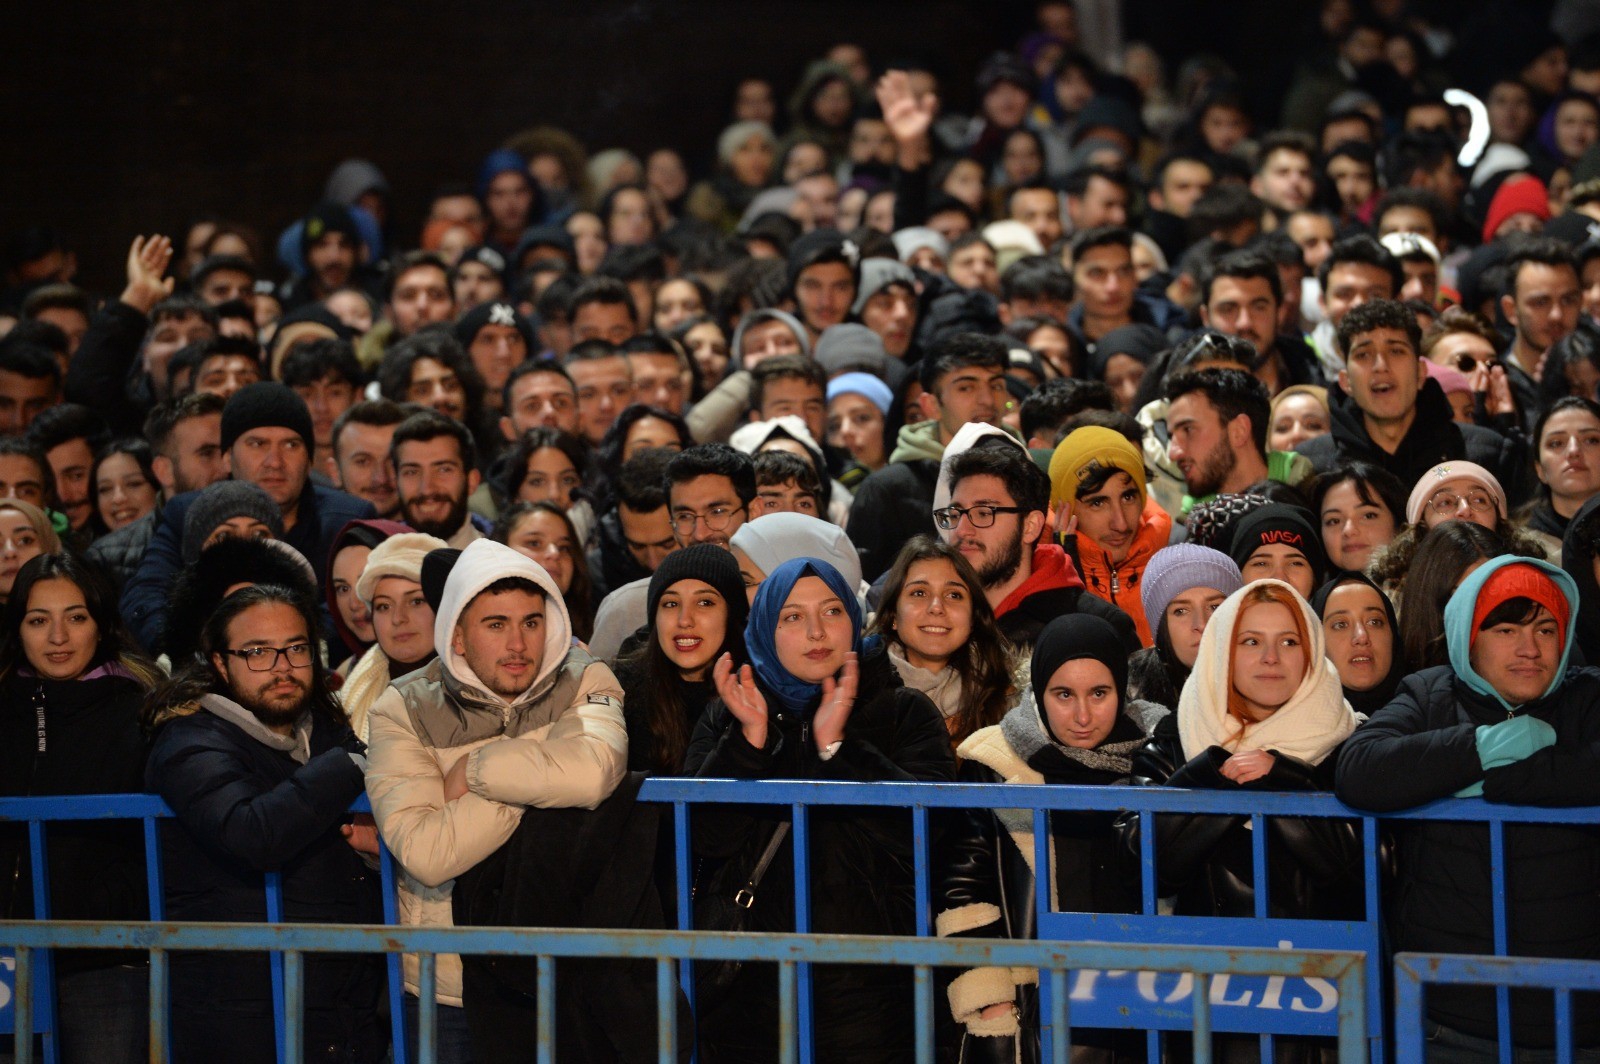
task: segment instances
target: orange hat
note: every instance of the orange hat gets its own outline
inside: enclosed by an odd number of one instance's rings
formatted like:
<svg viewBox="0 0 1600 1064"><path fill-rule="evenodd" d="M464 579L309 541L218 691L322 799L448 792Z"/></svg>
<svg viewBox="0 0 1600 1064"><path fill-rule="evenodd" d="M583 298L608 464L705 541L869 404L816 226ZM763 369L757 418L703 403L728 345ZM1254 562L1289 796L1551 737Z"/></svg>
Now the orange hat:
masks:
<svg viewBox="0 0 1600 1064"><path fill-rule="evenodd" d="M1532 565L1515 563L1503 566L1491 574L1480 589L1474 607L1468 645L1475 644L1481 626L1490 613L1505 602L1518 598L1525 598L1545 607L1557 619L1563 645L1567 637L1571 610L1570 603L1561 589L1549 575Z"/></svg>

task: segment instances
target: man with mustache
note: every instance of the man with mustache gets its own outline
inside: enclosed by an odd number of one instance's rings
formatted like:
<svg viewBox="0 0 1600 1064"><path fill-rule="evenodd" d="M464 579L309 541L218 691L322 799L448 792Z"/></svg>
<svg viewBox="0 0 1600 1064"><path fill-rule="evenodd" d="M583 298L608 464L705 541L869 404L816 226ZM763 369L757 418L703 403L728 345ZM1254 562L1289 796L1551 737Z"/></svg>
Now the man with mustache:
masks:
<svg viewBox="0 0 1600 1064"><path fill-rule="evenodd" d="M175 919L198 921L264 921L267 915L262 872L282 876L283 920L292 923L369 923L382 918L378 878L360 856L378 852L372 828L352 821L347 808L363 792L365 753L326 684L316 609L295 590L275 585L250 585L226 597L198 636L201 653L150 694L146 712L154 740L144 782L171 805L178 818L163 825L162 842L167 911ZM227 1045L227 1059L262 1064L274 1060L272 989L267 966L259 954L189 953L171 960L173 1061L215 1060L218 1046ZM389 1039L376 1011L383 986L383 966L376 957L318 955L306 959L303 1039L310 1051L353 1063L383 1061Z"/></svg>
<svg viewBox="0 0 1600 1064"><path fill-rule="evenodd" d="M379 832L402 867L399 910L407 926L452 926L456 882L507 844L529 810L595 809L625 776L627 743L621 689L610 669L574 642L562 595L543 567L503 544L481 539L460 552L444 548L427 554L421 572L423 593L435 610L434 637L439 654L430 664L391 683L371 709L367 786ZM487 967L444 954L438 958L437 1015L441 1041L467 1042L467 1015L483 1008L471 1035L476 1059L509 1029L494 1016L512 1005ZM416 957L405 957L407 1041L415 1041L419 984ZM513 1008L516 1016L532 1006L524 1000ZM519 1037L527 1028L512 1024Z"/></svg>
<svg viewBox="0 0 1600 1064"><path fill-rule="evenodd" d="M411 415L395 429L390 448L400 506L401 519L413 529L446 540L452 547L461 548L485 535L474 524L468 510L468 499L482 480L476 466L476 449L472 436L460 422L429 409Z"/></svg>

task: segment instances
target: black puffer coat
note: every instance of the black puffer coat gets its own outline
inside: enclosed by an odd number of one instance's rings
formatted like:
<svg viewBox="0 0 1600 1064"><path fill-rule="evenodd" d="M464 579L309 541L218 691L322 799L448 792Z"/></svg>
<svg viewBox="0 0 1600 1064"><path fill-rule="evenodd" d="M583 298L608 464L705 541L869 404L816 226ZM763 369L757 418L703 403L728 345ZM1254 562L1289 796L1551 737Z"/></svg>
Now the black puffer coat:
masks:
<svg viewBox="0 0 1600 1064"><path fill-rule="evenodd" d="M1346 741L1337 777L1338 796L1350 805L1379 812L1407 809L1450 796L1481 779L1487 801L1552 807L1600 804L1600 668L1571 669L1555 692L1518 709L1555 728L1557 743L1514 765L1483 771L1476 746L1475 728L1507 720L1505 707L1468 687L1448 666L1422 670L1403 681L1393 701ZM1396 950L1493 954L1489 831L1483 824L1412 820L1394 824L1397 878L1389 893L1391 926ZM1528 824L1505 827L1505 884L1510 951L1512 955L1600 959L1600 827ZM1496 1013L1492 991L1438 987L1428 991L1428 1011L1434 1021L1478 1037L1495 1038ZM1553 1003L1548 991L1512 992L1513 1034L1518 1046L1553 1046ZM1600 999L1581 995L1574 998L1575 1035L1578 1046L1600 1046Z"/></svg>
<svg viewBox="0 0 1600 1064"><path fill-rule="evenodd" d="M168 918L175 921L266 921L263 872L276 871L282 876L284 921L295 923L381 923L378 879L339 833L350 803L364 791L364 776L349 752L363 750L346 725L315 722L310 735L309 758L303 765L290 753L269 747L231 721L202 709L164 724L156 734L146 773L147 786L167 800L178 820L163 825L162 847ZM173 1061L213 1061L222 1046L229 1061L275 1061L270 979L267 959L261 955L211 953L174 956L171 968ZM305 959L305 1040L307 1061L379 1061L388 1044L376 1010L383 984L382 959L376 955L348 956L321 954Z"/></svg>
<svg viewBox="0 0 1600 1064"><path fill-rule="evenodd" d="M924 695L899 685L886 654L879 650L862 658L858 694L837 754L822 762L810 735L810 717L787 713L769 693L770 723L765 748L754 749L721 699L712 702L692 736L685 771L700 777L874 781L951 781L956 774L948 734L939 712ZM809 816L812 931L845 934L914 934L915 903L911 822L904 809L819 808ZM817 1059L842 1064L884 1064L912 1059L912 969L818 965L812 972ZM777 1060L776 970L766 965L746 966L720 1002L700 1001L704 1060ZM790 820L788 807L709 805L696 812L691 833L696 854L705 859L699 890L736 891L781 822ZM753 931L791 932L795 929L791 832L762 879L752 911Z"/></svg>
<svg viewBox="0 0 1600 1064"><path fill-rule="evenodd" d="M130 676L118 671L75 681L56 681L11 674L0 682L0 796L141 793L145 748L138 721L144 689ZM139 821L58 823L45 828L51 918L74 920L141 921L149 919L142 830ZM26 824L0 826L0 919L29 919L38 915L32 894L30 852ZM68 973L105 965L143 962L143 953L73 951L56 953L57 971Z"/></svg>

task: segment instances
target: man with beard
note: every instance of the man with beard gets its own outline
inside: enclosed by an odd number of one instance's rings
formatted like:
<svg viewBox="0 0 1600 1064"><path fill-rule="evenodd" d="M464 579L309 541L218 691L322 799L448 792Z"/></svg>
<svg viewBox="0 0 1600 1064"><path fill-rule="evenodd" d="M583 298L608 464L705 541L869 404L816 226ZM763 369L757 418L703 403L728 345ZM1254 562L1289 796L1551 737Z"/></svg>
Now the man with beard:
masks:
<svg viewBox="0 0 1600 1064"><path fill-rule="evenodd" d="M471 434L457 421L430 410L412 414L396 428L389 448L395 472L402 520L415 530L446 540L451 547L462 548L485 535L472 523L467 501L482 479L476 467L476 450Z"/></svg>
<svg viewBox="0 0 1600 1064"><path fill-rule="evenodd" d="M1165 396L1169 404L1167 416L1169 462L1181 471L1187 492L1184 511L1218 493L1238 493L1269 476L1266 448L1271 406L1265 386L1256 378L1236 369L1210 368L1181 372L1167 382Z"/></svg>
<svg viewBox="0 0 1600 1064"><path fill-rule="evenodd" d="M282 879L283 921L301 923L374 923L382 920L377 876L356 851L377 854L373 828L349 823L348 805L364 791L365 749L352 733L326 684L314 608L298 593L282 586L247 586L226 597L200 634L201 655L150 694L145 717L155 734L145 784L176 812L176 821L161 825L167 915L183 921L259 922L268 918L262 872L276 872ZM173 1060L210 1060L226 1045L228 1060L265 1063L275 1060L272 991L267 959L259 954L189 953L171 958ZM384 1059L387 1037L376 1010L384 986L382 961L375 957L319 955L305 959L304 1038L308 1052L365 1063Z"/></svg>
<svg viewBox="0 0 1600 1064"><path fill-rule="evenodd" d="M346 286L365 287L369 278L362 265L364 244L357 222L347 207L334 201L322 201L314 206L302 223L299 249L304 270L303 275L291 281L280 290L279 300L286 312L321 299Z"/></svg>
<svg viewBox="0 0 1600 1064"><path fill-rule="evenodd" d="M1278 266L1264 254L1254 251L1236 251L1223 256L1201 277L1201 323L1224 334L1249 341L1258 354L1255 371L1272 396L1289 386L1303 384L1325 386L1325 378L1314 351L1301 337L1279 331L1280 309L1284 298Z"/></svg>
<svg viewBox="0 0 1600 1064"><path fill-rule="evenodd" d="M452 926L459 905L472 903L471 872L507 843L525 818L542 819L541 809L595 809L625 777L627 750L622 691L610 669L574 641L562 595L544 568L503 544L487 540L473 543L452 560L453 551L435 550L423 560L421 584L435 612L434 637L439 653L428 665L390 684L370 713L371 761L366 782L378 828L404 873L400 878L400 910L407 925ZM458 1043L469 1032L475 1059L517 1059L505 1042L525 1043L531 999L509 991L483 961L442 954L438 959L438 997L462 1002L459 1008L442 1002L436 1013L442 1034ZM405 959L407 1026L415 1031L419 985L415 957ZM569 836L567 845L548 852L554 862L574 861L582 840ZM609 1052L603 1055L567 1055L563 1059L641 1059ZM565 1020L567 1038L578 1028ZM465 902L451 895L466 890Z"/></svg>
<svg viewBox="0 0 1600 1064"><path fill-rule="evenodd" d="M1088 592L1061 545L1046 540L1051 483L1019 443L995 434L954 457L946 465L951 502L932 515L942 537L965 556L976 570L1000 629L1024 657L1047 622L1064 614L1080 612L1101 617L1113 625L1130 655L1142 647L1134 622L1124 611Z"/></svg>
<svg viewBox="0 0 1600 1064"><path fill-rule="evenodd" d="M220 419L220 445L234 479L248 481L263 489L279 507L285 532L283 539L311 563L319 585L326 579L326 565L333 540L348 521L376 517L372 503L313 481L309 477L315 430L306 404L290 387L278 382L264 381L245 386L228 399ZM199 492L189 492L170 499L162 509L147 549L120 602L123 616L143 646L153 646L165 622L170 584L183 565L181 550L187 513Z"/></svg>

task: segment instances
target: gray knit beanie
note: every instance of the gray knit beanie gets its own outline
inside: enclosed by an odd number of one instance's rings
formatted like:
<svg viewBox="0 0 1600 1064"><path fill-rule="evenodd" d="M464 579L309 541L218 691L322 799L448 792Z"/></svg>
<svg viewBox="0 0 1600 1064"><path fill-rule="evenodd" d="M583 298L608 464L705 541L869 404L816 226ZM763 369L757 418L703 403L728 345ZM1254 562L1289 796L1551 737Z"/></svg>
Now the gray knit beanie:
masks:
<svg viewBox="0 0 1600 1064"><path fill-rule="evenodd" d="M185 565L193 565L198 561L205 539L222 523L236 517L252 518L268 526L276 539L283 536L282 516L278 506L263 488L247 481L225 480L213 484L200 491L185 514L182 553Z"/></svg>

